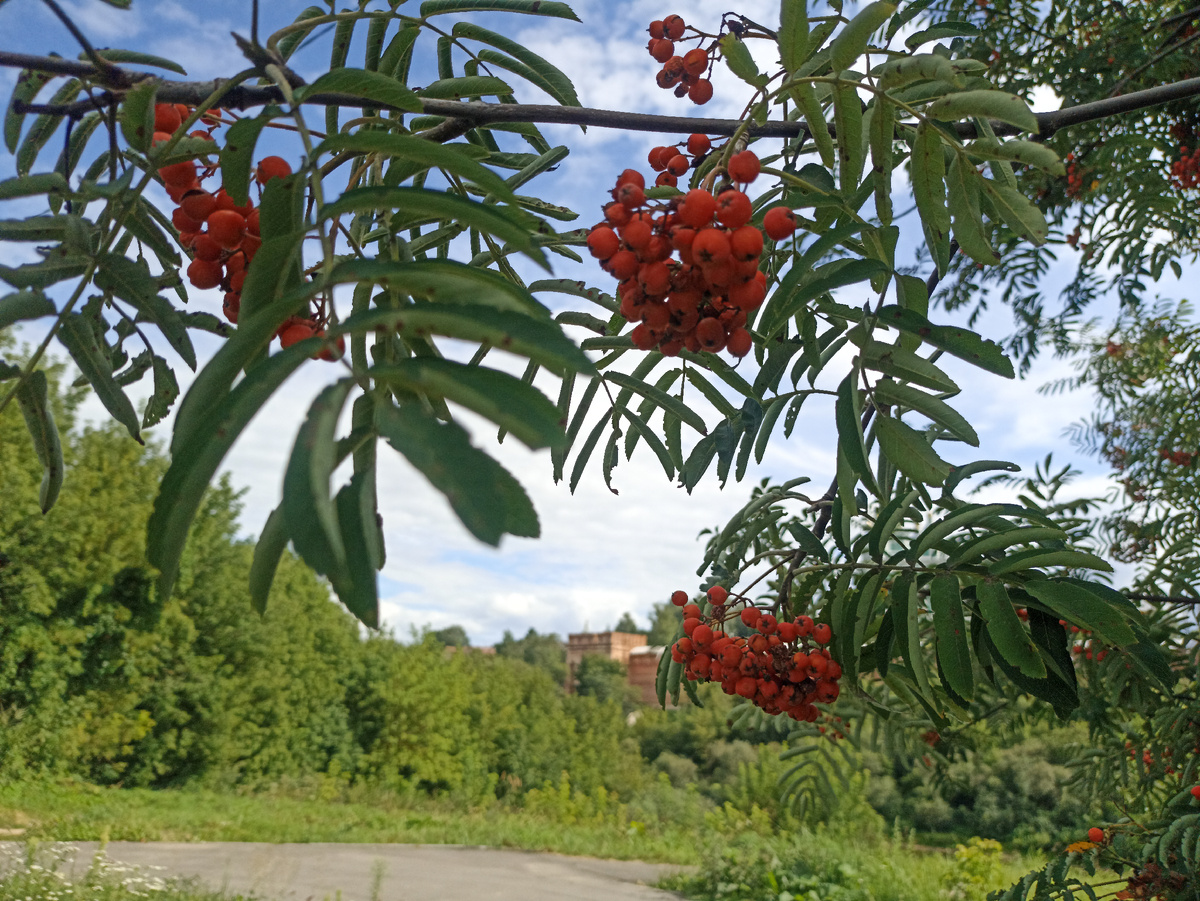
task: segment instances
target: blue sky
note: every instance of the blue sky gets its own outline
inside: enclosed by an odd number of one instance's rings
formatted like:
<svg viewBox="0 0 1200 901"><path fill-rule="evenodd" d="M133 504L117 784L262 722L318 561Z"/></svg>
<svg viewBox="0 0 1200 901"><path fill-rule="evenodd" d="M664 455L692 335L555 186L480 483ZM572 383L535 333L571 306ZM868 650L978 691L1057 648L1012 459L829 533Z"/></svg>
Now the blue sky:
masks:
<svg viewBox="0 0 1200 901"><path fill-rule="evenodd" d="M598 466L593 466L574 495L551 482L549 454L530 452L511 440L496 449L491 429L466 416L478 440L510 468L528 490L543 521L541 540L507 539L498 552L476 543L457 523L444 501L412 470L381 447L381 505L389 553L381 584L385 622L403 635L411 626L463 624L475 643L494 642L504 630L573 631L608 627L626 610L640 617L675 588L694 589L701 550L696 533L722 522L741 505L759 479L810 475L819 495L832 476L832 409L814 401L790 440L774 437L761 467L752 466L743 484L720 490L713 472L691 496L667 481L655 458L644 450L617 468L615 496L605 487ZM680 115L700 110L653 85L656 65L645 52L645 25L673 10L641 0L582 0L573 4L583 23L508 15L487 17L486 24L522 42L568 72L585 106ZM1071 450L1062 434L1068 421L1086 416L1091 404L1086 394L1043 398L1036 387L1070 373L1069 362L1043 358L1024 381L1007 381L961 365L948 367L965 390L954 405L969 414L983 441L969 459L1001 458L1030 467L1052 450L1061 462L1073 461L1088 473L1076 488L1083 495L1105 491L1101 470ZM121 13L96 0L63 0L95 45L135 48L177 59L195 80L231 74L245 65L228 32L248 33L250 4L244 0L211 0L201 5L165 0L133 0L133 11ZM252 424L227 459L226 470L245 491L244 533L254 536L276 502L293 435L313 395L329 380L331 370L315 364L302 370ZM558 169L533 183L538 196L581 212L573 227L591 225L617 172L631 164L643 169L647 151L663 140L653 135L546 125L547 140L571 146L572 153ZM0 8L0 30L6 50L72 55L77 51L68 34L38 0L11 0ZM715 100L701 110L705 116L737 116L746 100L746 87L718 69ZM610 292L614 286L598 268L554 257L554 276L581 279ZM315 75L328 60L329 34L298 53L293 62L302 75ZM701 0L680 5L685 16L714 29L726 3ZM291 20L306 3L263 2L264 33ZM777 20L777 4L768 0L744 0L738 11L767 25ZM979 327L1000 335L1009 329L1008 312L995 303ZM901 221L903 247L911 256L919 239L919 223L911 216ZM276 134L261 149L296 158L299 146ZM220 313L217 292L193 292L192 307ZM532 89L521 89L519 100L538 103L547 99ZM200 339L198 349L205 358L216 350L216 340ZM20 334L31 342L45 333L34 324ZM413 82L433 77L426 58ZM12 174L11 159L0 157L0 176ZM0 71L7 90L15 73ZM169 422L155 431L165 441ZM90 405L92 415L104 415L98 404ZM897 196L897 210L912 205ZM553 398L557 387L541 385Z"/></svg>

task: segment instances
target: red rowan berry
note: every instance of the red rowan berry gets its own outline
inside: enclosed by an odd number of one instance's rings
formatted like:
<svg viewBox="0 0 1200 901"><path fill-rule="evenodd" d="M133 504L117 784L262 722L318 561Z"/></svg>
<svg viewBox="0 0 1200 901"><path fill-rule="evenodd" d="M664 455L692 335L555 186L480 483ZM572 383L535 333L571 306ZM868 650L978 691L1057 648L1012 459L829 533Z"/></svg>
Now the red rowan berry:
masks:
<svg viewBox="0 0 1200 901"><path fill-rule="evenodd" d="M767 211L763 219L763 229L768 237L775 241L785 240L794 233L796 226L794 213L789 207L777 206Z"/></svg>
<svg viewBox="0 0 1200 901"><path fill-rule="evenodd" d="M598 226L589 233L587 240L587 245L591 254L596 258L602 260L609 259L620 250L620 240L611 228Z"/></svg>
<svg viewBox="0 0 1200 901"><path fill-rule="evenodd" d="M707 135L700 133L693 133L688 139L686 147L688 152L695 156L701 156L707 153L711 148L711 142ZM685 66L686 62L687 57L685 57Z"/></svg>
<svg viewBox="0 0 1200 901"><path fill-rule="evenodd" d="M203 226L203 220L198 221L189 216L182 208L177 208L172 211L171 221L180 232L198 232Z"/></svg>
<svg viewBox="0 0 1200 901"><path fill-rule="evenodd" d="M676 606L683 607L689 601L689 596L687 592L682 590L675 590L671 596L671 602Z"/></svg>
<svg viewBox="0 0 1200 901"><path fill-rule="evenodd" d="M268 156L259 162L256 171L256 179L260 185L265 185L271 178L285 178L293 173L289 163L281 157L275 156Z"/></svg>
<svg viewBox="0 0 1200 901"><path fill-rule="evenodd" d="M246 222L244 217L233 210L218 209L210 215L207 221L208 233L219 245L228 250L236 249L240 245L245 234Z"/></svg>
<svg viewBox="0 0 1200 901"><path fill-rule="evenodd" d="M279 332L279 337L281 348L286 349L295 344L314 336L316 332L311 322L307 320L298 320L285 325Z"/></svg>
<svg viewBox="0 0 1200 901"><path fill-rule="evenodd" d="M662 39L665 37L666 33L664 29L664 24L662 20L654 20L649 24L648 31L652 39Z"/></svg>
<svg viewBox="0 0 1200 901"><path fill-rule="evenodd" d="M222 252L222 247L207 234L201 232L196 238L192 245L195 258L211 262L215 262L220 259Z"/></svg>
<svg viewBox="0 0 1200 901"><path fill-rule="evenodd" d="M260 236L260 221L259 210L256 208L250 211L246 217L246 228L248 235L256 236Z"/></svg>
<svg viewBox="0 0 1200 901"><path fill-rule="evenodd" d="M708 66L709 62L708 52L700 48L694 48L683 55L684 72L688 75L696 77L700 76ZM690 151L694 153L707 151Z"/></svg>
<svg viewBox="0 0 1200 901"><path fill-rule="evenodd" d="M713 97L713 88L711 82L707 79L700 78L688 89L688 98L698 105L702 105L708 102Z"/></svg>
<svg viewBox="0 0 1200 901"><path fill-rule="evenodd" d="M695 331L696 336L704 350L716 353L722 349L726 340L724 328L718 318L712 317L707 317L700 320L697 324Z"/></svg>
<svg viewBox="0 0 1200 901"><path fill-rule="evenodd" d="M679 220L684 224L693 228L700 228L711 223L717 208L717 201L708 191L701 189L693 189L686 194L678 209Z"/></svg>
<svg viewBox="0 0 1200 901"><path fill-rule="evenodd" d="M619 186L614 193L614 198L623 205L629 209L634 209L641 206L645 203L644 189L642 185L631 183L627 183Z"/></svg>
<svg viewBox="0 0 1200 901"><path fill-rule="evenodd" d="M182 125L182 118L178 110L173 105L160 103L155 105L155 111L154 128L155 132L162 132L168 135L176 131Z"/></svg>
<svg viewBox="0 0 1200 901"><path fill-rule="evenodd" d="M707 595L711 603L715 605L724 605L728 598L728 591L723 587L719 585L715 585L707 590Z"/></svg>
<svg viewBox="0 0 1200 901"><path fill-rule="evenodd" d="M674 45L672 41L668 39L652 39L648 46L650 54L655 61L661 63L665 63L674 56Z"/></svg>
<svg viewBox="0 0 1200 901"><path fill-rule="evenodd" d="M753 339L749 332L744 328L737 328L730 333L726 345L726 349L733 356L741 358L747 355L753 347Z"/></svg>
<svg viewBox="0 0 1200 901"><path fill-rule="evenodd" d="M342 358L345 353L345 340L343 336L338 336L331 346L328 342L325 346L314 358L330 362L333 362ZM317 334L323 337L323 332Z"/></svg>
<svg viewBox="0 0 1200 901"><path fill-rule="evenodd" d="M221 283L223 270L219 263L201 259L195 259L188 267L187 272L189 280L194 287L201 289L209 289L218 287Z"/></svg>
<svg viewBox="0 0 1200 901"><path fill-rule="evenodd" d="M732 255L737 259L743 261L757 260L763 249L763 237L759 229L751 225L745 225L735 230L730 236L730 243Z"/></svg>
<svg viewBox="0 0 1200 901"><path fill-rule="evenodd" d="M194 161L186 160L181 162L162 167L157 171L165 185L179 187L188 187L196 182L196 165Z"/></svg>
<svg viewBox="0 0 1200 901"><path fill-rule="evenodd" d="M663 29L667 37L671 40L678 40L683 37L686 25L684 20L678 15L669 15L662 20Z"/></svg>
<svg viewBox="0 0 1200 901"><path fill-rule="evenodd" d="M740 613L740 618L743 624L750 628L756 628L762 612L756 607L747 607Z"/></svg>
<svg viewBox="0 0 1200 901"><path fill-rule="evenodd" d="M1200 800L1200 785L1196 785L1191 788L1190 792L1194 799Z"/></svg>
<svg viewBox="0 0 1200 901"><path fill-rule="evenodd" d="M1098 844L1103 842L1105 838L1104 830L1098 827L1093 827L1088 830L1088 840L1094 843Z"/></svg>
<svg viewBox="0 0 1200 901"><path fill-rule="evenodd" d="M752 216L752 205L747 195L738 190L729 190L721 192L717 199L717 219L728 228L736 229L746 224Z"/></svg>
<svg viewBox="0 0 1200 901"><path fill-rule="evenodd" d="M705 264L719 264L728 260L731 252L729 239L722 230L715 228L706 228L698 232L692 243L692 254L697 262Z"/></svg>
<svg viewBox="0 0 1200 901"><path fill-rule="evenodd" d="M696 646L702 648L710 645L713 639L713 632L710 626L701 623L692 630L691 637Z"/></svg>
<svg viewBox="0 0 1200 901"><path fill-rule="evenodd" d="M226 293L223 305L223 313L228 321L236 325L238 320L238 316L240 311L240 295L235 293Z"/></svg>
<svg viewBox="0 0 1200 901"><path fill-rule="evenodd" d="M753 182L761 170L761 164L756 154L750 150L744 150L732 156L727 167L730 178L736 182L745 183Z"/></svg>
<svg viewBox="0 0 1200 901"><path fill-rule="evenodd" d="M765 298L765 287L756 277L730 288L727 296L729 302L744 312L759 308Z"/></svg>
<svg viewBox="0 0 1200 901"><path fill-rule="evenodd" d="M180 203L181 208L188 217L202 224L217 209L215 199L211 193L202 190L189 192Z"/></svg>
<svg viewBox="0 0 1200 901"><path fill-rule="evenodd" d="M823 623L815 626L812 631L813 639L819 644L825 644L829 642L832 636L831 631L831 627L827 624Z"/></svg>
<svg viewBox="0 0 1200 901"><path fill-rule="evenodd" d="M690 164L686 156L676 153L669 161L667 165L667 169L670 174L677 177L682 175L687 172Z"/></svg>
<svg viewBox="0 0 1200 901"><path fill-rule="evenodd" d="M619 280L623 281L634 276L640 267L637 257L631 250L621 250L607 261L607 268L610 273Z"/></svg>
<svg viewBox="0 0 1200 901"><path fill-rule="evenodd" d="M655 185L659 186L676 187L678 182L677 177L673 174L664 171L659 173L655 180Z"/></svg>

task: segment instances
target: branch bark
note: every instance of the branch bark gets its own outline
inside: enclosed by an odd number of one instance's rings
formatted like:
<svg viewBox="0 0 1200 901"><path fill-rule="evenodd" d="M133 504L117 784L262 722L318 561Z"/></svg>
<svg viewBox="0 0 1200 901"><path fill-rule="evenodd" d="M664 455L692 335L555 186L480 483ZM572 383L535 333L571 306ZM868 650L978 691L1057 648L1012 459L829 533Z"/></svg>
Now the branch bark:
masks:
<svg viewBox="0 0 1200 901"><path fill-rule="evenodd" d="M461 120L450 131L503 122L512 123L563 124L659 133L731 135L745 125L739 120L646 114L623 111L552 105L508 104L422 99L423 113ZM1107 99L1036 114L1040 136L1047 137L1062 128L1147 109L1173 101L1200 96L1200 78L1193 78ZM78 117L101 106L120 102L122 87L148 76L114 67L106 73L91 64L0 51L0 65L94 79L99 84L119 88L97 95L96 99L61 105L19 104L15 111L55 114ZM157 97L163 102L195 105L213 93L220 81L184 82L160 80ZM276 86L240 86L228 93L223 103L226 108L244 110L284 101ZM748 136L789 138L808 133L802 122L770 121L760 125L751 125L742 132ZM320 106L360 107L365 103L362 97L333 93L320 93L304 98L304 104ZM1021 133L1016 127L997 122L992 124L996 135L1009 136ZM958 133L962 139L978 134L971 123L960 123ZM386 108L386 104L374 102L374 106Z"/></svg>

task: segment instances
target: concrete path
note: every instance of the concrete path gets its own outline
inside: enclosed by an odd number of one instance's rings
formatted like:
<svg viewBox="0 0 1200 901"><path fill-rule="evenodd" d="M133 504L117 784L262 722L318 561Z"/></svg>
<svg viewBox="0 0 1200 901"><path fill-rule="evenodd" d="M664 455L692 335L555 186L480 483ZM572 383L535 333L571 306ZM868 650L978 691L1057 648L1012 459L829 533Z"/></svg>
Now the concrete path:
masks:
<svg viewBox="0 0 1200 901"><path fill-rule="evenodd" d="M339 898L343 901L550 901L667 901L680 896L647 886L678 867L634 861L602 860L553 854L468 846L381 844L160 843L112 842L106 846L109 860L151 869L159 876L196 877L209 888L287 901L321 901ZM74 867L80 873L90 864L98 844L79 841Z"/></svg>

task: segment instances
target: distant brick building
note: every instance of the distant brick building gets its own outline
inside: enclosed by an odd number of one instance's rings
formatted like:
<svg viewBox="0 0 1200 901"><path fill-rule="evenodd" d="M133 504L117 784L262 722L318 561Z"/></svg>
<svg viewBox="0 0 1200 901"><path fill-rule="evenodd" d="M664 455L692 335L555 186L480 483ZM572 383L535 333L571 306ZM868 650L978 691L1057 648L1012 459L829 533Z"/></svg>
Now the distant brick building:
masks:
<svg viewBox="0 0 1200 901"><path fill-rule="evenodd" d="M656 703L655 680L659 659L664 649L660 647L649 647L645 635L611 631L599 633L577 633L568 635L567 652L567 674L565 688L568 693L574 693L577 668L585 656L591 654L600 655L619 662L627 668L628 683L637 688L644 703Z"/></svg>

